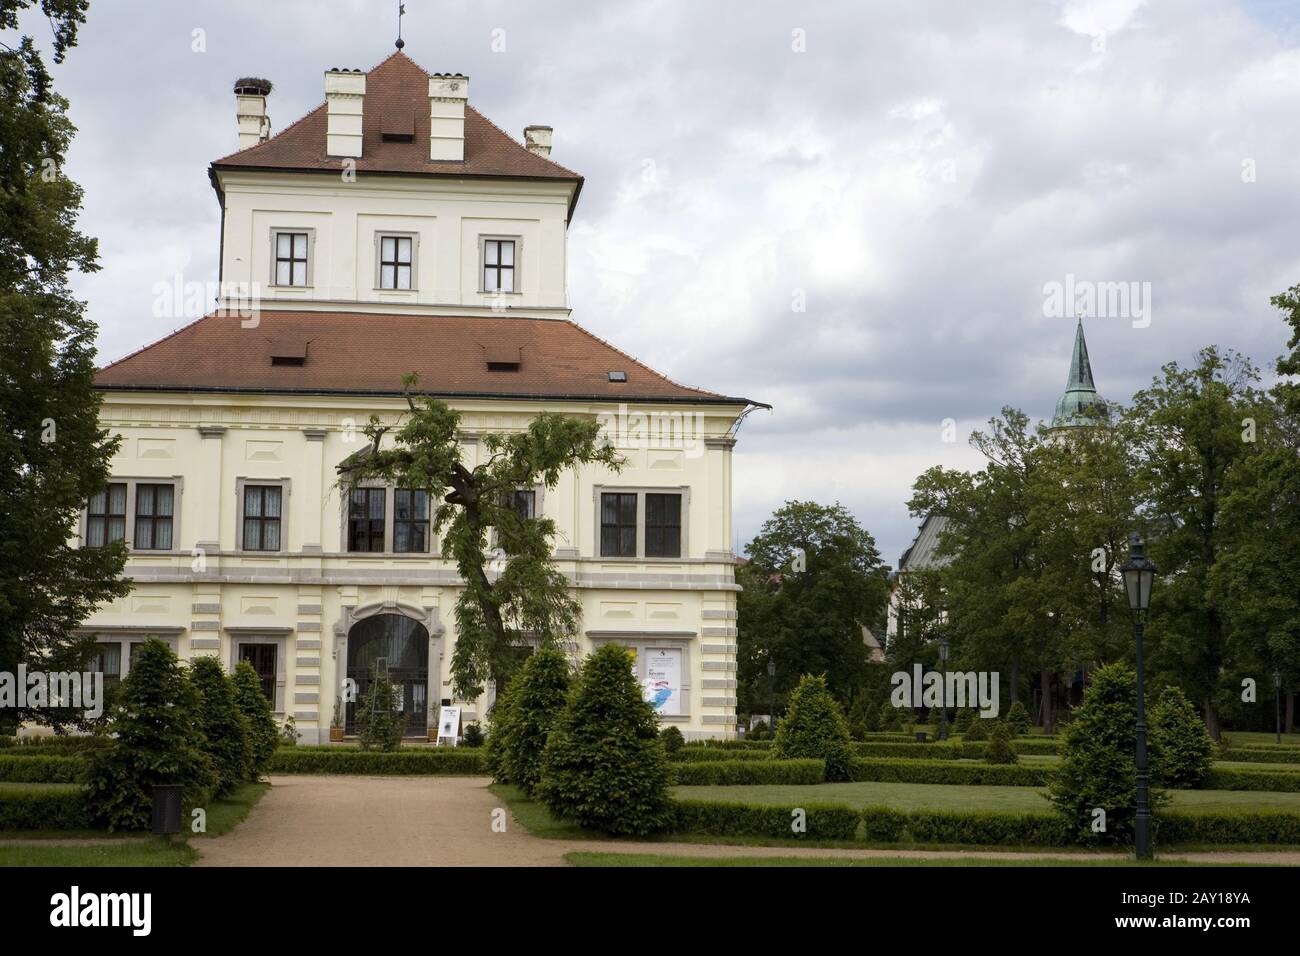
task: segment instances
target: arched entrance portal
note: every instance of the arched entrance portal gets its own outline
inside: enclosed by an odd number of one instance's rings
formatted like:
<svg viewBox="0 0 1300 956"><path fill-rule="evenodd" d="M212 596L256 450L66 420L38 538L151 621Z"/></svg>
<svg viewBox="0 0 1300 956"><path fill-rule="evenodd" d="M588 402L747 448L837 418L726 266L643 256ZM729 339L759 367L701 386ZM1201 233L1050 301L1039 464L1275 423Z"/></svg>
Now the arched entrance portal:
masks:
<svg viewBox="0 0 1300 956"><path fill-rule="evenodd" d="M381 657L386 660L390 680L400 687L403 714L405 719L405 734L412 736L426 736L428 717L428 663L429 633L423 625L408 617L398 614L378 614L359 621L348 631L347 650L347 676L356 682L357 701L346 705L345 733L356 734L355 713L368 687L375 664Z"/></svg>

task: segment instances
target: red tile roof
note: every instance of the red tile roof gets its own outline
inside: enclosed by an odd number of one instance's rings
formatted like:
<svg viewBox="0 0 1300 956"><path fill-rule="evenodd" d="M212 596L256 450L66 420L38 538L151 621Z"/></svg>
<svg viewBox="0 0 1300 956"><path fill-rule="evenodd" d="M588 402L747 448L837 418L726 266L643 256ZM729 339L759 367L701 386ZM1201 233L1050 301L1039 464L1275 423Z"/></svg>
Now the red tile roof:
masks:
<svg viewBox="0 0 1300 956"><path fill-rule="evenodd" d="M507 317L461 317L306 311L261 311L257 327L244 328L240 316L209 315L98 371L95 384L105 390L225 391L336 393L399 395L403 373L417 372L421 391L444 396L748 404L747 400L678 385L568 320ZM519 358L516 370L489 370L506 353ZM298 354L306 346L302 365L272 364L272 355L284 358ZM626 371L627 382L609 382L609 371Z"/></svg>
<svg viewBox="0 0 1300 956"><path fill-rule="evenodd" d="M465 110L465 158L463 162L430 161L430 112L427 83L431 75L403 53L395 52L368 73L363 108L362 156L355 161L357 172L472 177L488 176L569 181L581 186L582 176L548 159L534 154L467 104ZM339 171L342 160L326 154L327 109L324 104L263 142L212 162L212 170L262 169ZM413 142L384 141L383 128L410 127L413 123Z"/></svg>

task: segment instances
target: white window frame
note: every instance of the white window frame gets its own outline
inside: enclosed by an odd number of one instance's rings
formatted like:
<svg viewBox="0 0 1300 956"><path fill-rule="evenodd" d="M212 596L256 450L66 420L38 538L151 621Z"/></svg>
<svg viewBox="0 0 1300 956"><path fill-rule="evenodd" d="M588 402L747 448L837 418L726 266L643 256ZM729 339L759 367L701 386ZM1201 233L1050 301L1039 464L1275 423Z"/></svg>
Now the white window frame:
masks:
<svg viewBox="0 0 1300 956"><path fill-rule="evenodd" d="M593 503L594 525L593 557L604 562L682 562L690 555L688 537L691 490L689 486L658 487L652 486L635 486L631 487L604 485L596 485L593 489ZM615 494L637 494L637 514L636 521L637 541L636 554L632 556L603 556L601 546L601 496L606 493ZM681 496L681 530L680 553L678 557L647 556L645 552L646 534L646 494L676 494Z"/></svg>
<svg viewBox="0 0 1300 956"><path fill-rule="evenodd" d="M315 227L305 227L277 226L270 229L269 286L278 289L311 289L314 285ZM306 235L307 239L305 278L305 285L285 284L278 283L277 255L278 237L282 234ZM289 275L292 280L292 267Z"/></svg>
<svg viewBox="0 0 1300 956"><path fill-rule="evenodd" d="M480 294L491 296L514 296L521 295L522 275L522 236L502 234L479 234L478 239L478 275L477 284ZM487 267L486 258L486 245L488 241L512 242L514 246L512 271L513 275L513 289L509 291L490 290L486 287L485 272Z"/></svg>
<svg viewBox="0 0 1300 956"><path fill-rule="evenodd" d="M397 292L402 293L418 291L419 233L390 230L380 230L375 232L374 243L374 291L388 293ZM390 288L382 286L382 241L387 238L398 239L407 239L411 241L410 283L409 288L394 287Z"/></svg>

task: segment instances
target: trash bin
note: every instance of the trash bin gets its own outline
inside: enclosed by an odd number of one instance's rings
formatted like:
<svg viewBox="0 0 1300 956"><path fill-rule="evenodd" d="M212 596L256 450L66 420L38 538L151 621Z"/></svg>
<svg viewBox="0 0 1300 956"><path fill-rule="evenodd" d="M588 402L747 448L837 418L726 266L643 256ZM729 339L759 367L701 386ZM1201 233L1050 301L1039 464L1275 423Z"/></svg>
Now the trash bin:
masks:
<svg viewBox="0 0 1300 956"><path fill-rule="evenodd" d="M183 785L154 785L152 797L152 834L163 835L179 833L181 829L182 798L184 789Z"/></svg>
<svg viewBox="0 0 1300 956"><path fill-rule="evenodd" d="M915 733L916 742L920 743L924 743L926 740L926 732L922 731L919 731Z"/></svg>

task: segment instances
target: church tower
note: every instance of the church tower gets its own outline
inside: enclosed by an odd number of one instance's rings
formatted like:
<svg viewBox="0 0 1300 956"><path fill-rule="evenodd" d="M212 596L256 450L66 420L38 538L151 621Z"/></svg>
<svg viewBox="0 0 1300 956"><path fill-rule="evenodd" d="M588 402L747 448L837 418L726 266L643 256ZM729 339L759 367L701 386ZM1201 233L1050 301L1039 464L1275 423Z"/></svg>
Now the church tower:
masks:
<svg viewBox="0 0 1300 956"><path fill-rule="evenodd" d="M1070 370L1066 388L1057 403L1051 428L1095 427L1108 424L1110 420L1110 406L1097 392L1093 378L1081 317L1077 327Z"/></svg>

